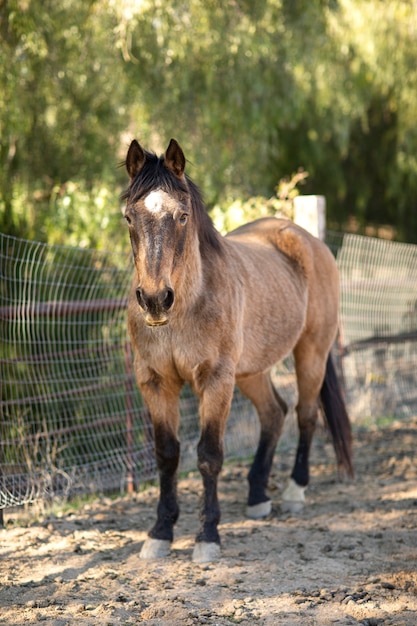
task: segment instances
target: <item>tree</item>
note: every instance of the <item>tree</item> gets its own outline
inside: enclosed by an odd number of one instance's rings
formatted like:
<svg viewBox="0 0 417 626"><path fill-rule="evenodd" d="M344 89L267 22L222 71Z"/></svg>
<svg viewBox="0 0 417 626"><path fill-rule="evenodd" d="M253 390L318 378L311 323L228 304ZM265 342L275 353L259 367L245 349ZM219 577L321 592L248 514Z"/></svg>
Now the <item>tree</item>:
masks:
<svg viewBox="0 0 417 626"><path fill-rule="evenodd" d="M65 193L68 182L75 181L85 193L105 177L107 183L116 180L116 168L120 137L125 111L120 57L109 44L109 33L113 32L114 22L104 3L91 0L63 0L58 3L47 0L41 3L28 0L6 0L0 6L1 23L0 116L1 123L0 144L1 173L0 202L3 206L2 230L23 232L18 220L24 220L27 233L45 239L45 223L56 220L61 228L71 232L72 225L67 217L62 222L54 212Z"/></svg>
<svg viewBox="0 0 417 626"><path fill-rule="evenodd" d="M174 0L167 5L156 0L139 4L127 28L131 39L126 70L133 89L137 86L140 101L147 111L145 130L137 123L138 134L167 138L175 133L194 160L189 169L203 185L209 204L221 201L225 206L236 195L270 194L280 177L303 166L310 174L306 191L326 194L331 220L339 225L351 214L361 223L376 221L393 223L404 236L415 222L414 200L417 177L415 156L417 147L412 112L417 77L416 22L414 3L406 0L370 1L364 4L361 0L265 1L238 0L228 3Z"/></svg>
<svg viewBox="0 0 417 626"><path fill-rule="evenodd" d="M116 226L117 196L125 181L124 170L115 168L134 135L148 147L163 152L171 136L178 138L190 161L186 170L202 188L209 206L220 205L224 211L233 200L253 196L272 196L278 181L302 167L309 175L303 191L326 195L330 225L340 227L352 214L360 225L373 222L393 224L401 238L417 241L417 213L414 206L417 189L417 132L414 121L415 94L417 90L417 13L412 0L234 0L224 3L213 0L63 0L59 3L30 0L0 0L0 202L2 230L63 241L67 230L75 243L84 235L85 245L97 244L100 226L110 214Z"/></svg>

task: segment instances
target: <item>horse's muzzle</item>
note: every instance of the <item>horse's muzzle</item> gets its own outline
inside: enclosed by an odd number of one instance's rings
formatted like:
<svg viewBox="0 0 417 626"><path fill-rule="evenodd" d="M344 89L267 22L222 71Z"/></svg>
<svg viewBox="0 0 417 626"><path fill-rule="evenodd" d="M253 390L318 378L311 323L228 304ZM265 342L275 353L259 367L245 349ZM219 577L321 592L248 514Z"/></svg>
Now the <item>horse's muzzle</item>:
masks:
<svg viewBox="0 0 417 626"><path fill-rule="evenodd" d="M139 287L136 290L136 296L138 303L144 314L147 325L152 326L160 326L168 323L167 313L172 308L174 301L174 292L172 288L168 287L154 294L149 294Z"/></svg>

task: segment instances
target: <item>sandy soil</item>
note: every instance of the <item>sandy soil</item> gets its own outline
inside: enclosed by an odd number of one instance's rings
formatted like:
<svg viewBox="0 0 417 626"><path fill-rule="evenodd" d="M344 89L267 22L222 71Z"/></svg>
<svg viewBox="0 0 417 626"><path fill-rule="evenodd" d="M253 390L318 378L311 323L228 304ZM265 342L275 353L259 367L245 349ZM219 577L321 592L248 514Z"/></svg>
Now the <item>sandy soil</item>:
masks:
<svg viewBox="0 0 417 626"><path fill-rule="evenodd" d="M36 521L6 514L6 529L0 532L0 625L50 623L55 626L78 625L148 624L157 626L228 625L232 624L276 626L309 625L391 624L413 626L417 625L417 471L415 460L417 441L417 418L379 430L356 432L355 457L357 476L355 483L341 484L336 481L332 449L322 434L315 439L311 486L308 491L308 506L296 517L279 512L280 494L285 485L292 459L277 459L270 486L274 505L270 518L262 522L244 519L247 464L225 466L220 483L222 510L222 559L215 564L197 565L191 562L194 535L197 529L197 510L201 484L197 472L179 481L182 510L171 558L145 562L137 555L155 514L157 491L154 486L133 497L103 498L75 510L45 515Z"/></svg>

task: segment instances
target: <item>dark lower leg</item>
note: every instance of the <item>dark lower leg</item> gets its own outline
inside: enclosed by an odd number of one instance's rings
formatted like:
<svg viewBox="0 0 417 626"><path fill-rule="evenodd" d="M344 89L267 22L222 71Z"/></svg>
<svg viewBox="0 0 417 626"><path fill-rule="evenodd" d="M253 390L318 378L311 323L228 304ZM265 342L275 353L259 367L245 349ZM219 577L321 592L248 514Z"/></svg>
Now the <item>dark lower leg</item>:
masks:
<svg viewBox="0 0 417 626"><path fill-rule="evenodd" d="M249 488L248 505L252 506L269 501L266 491L276 445L277 438L261 432L261 436L256 454L248 476Z"/></svg>
<svg viewBox="0 0 417 626"><path fill-rule="evenodd" d="M217 529L220 519L220 509L217 492L217 486L218 476L221 470L223 459L223 451L218 434L207 429L201 436L198 446L198 466L203 479L203 498L200 515L200 530L196 538L196 542L210 542L220 544L220 537Z"/></svg>
<svg viewBox="0 0 417 626"><path fill-rule="evenodd" d="M173 528L178 518L179 510L177 499L177 478L176 474L179 460L180 448L179 443L174 436L157 430L155 431L156 451L156 458L159 472L160 482L160 496L157 511L157 521L149 533L150 537L155 539L173 541Z"/></svg>
<svg viewBox="0 0 417 626"><path fill-rule="evenodd" d="M220 521L220 510L217 493L217 476L213 477L203 476L204 496L200 516L200 529L196 537L196 542L212 542L220 544L220 538L217 527Z"/></svg>
<svg viewBox="0 0 417 626"><path fill-rule="evenodd" d="M258 408L259 415L262 426L260 438L255 458L248 476L249 488L248 505L252 506L270 501L266 491L276 446L281 432L284 419L288 409L287 405L270 382L268 380L270 389L273 397L270 401L270 405L266 407Z"/></svg>
<svg viewBox="0 0 417 626"><path fill-rule="evenodd" d="M307 418L304 412L299 410L298 421L300 433L294 467L292 472L291 477L299 486L304 487L308 485L309 479L309 455L317 417L317 409L308 411L308 416Z"/></svg>
<svg viewBox="0 0 417 626"><path fill-rule="evenodd" d="M308 485L309 479L309 455L311 439L309 441L306 434L300 434L296 457L294 466L291 477L298 485L304 487Z"/></svg>
<svg viewBox="0 0 417 626"><path fill-rule="evenodd" d="M270 500L266 492L276 446L280 435L287 410L287 406L274 387L268 374L263 373L252 379L240 381L239 385L242 391L255 404L261 425L261 432L258 446L255 457L248 476L249 487L248 504L249 508L264 503Z"/></svg>

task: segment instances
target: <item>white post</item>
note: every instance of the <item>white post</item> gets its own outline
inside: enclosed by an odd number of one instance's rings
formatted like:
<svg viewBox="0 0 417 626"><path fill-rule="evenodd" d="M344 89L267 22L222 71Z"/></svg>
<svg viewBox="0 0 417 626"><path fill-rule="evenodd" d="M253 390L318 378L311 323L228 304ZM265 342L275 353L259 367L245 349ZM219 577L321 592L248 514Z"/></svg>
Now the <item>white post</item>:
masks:
<svg viewBox="0 0 417 626"><path fill-rule="evenodd" d="M304 228L315 236L324 241L325 237L326 223L326 201L324 196L310 195L302 195L294 197L294 222Z"/></svg>

